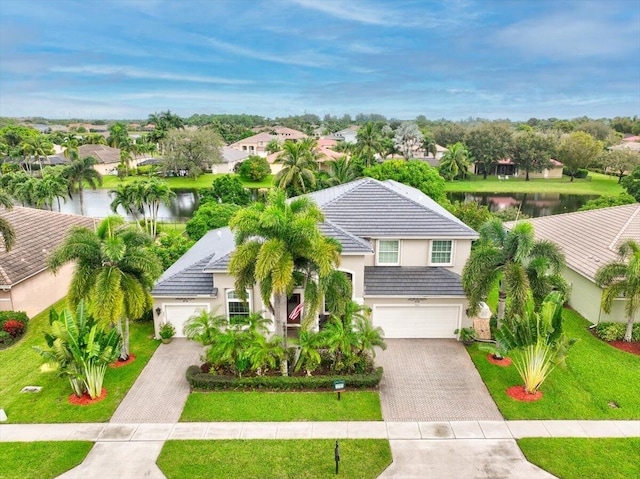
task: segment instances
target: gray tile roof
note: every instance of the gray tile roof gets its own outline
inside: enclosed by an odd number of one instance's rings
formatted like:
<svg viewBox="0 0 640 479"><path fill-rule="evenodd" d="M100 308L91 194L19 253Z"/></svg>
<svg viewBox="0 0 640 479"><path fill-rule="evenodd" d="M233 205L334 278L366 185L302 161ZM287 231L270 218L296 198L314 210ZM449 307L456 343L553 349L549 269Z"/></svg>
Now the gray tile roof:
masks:
<svg viewBox="0 0 640 479"><path fill-rule="evenodd" d="M216 294L218 289L213 286L213 276L209 273L204 273L204 268L211 258L208 256L179 272L161 282L157 282L151 294L155 296L185 296L208 295Z"/></svg>
<svg viewBox="0 0 640 479"><path fill-rule="evenodd" d="M365 297L374 296L465 296L461 283L461 277L455 273L440 267L406 267L384 266L376 266L372 267L365 267L364 279Z"/></svg>
<svg viewBox="0 0 640 479"><path fill-rule="evenodd" d="M250 153L247 151L242 151L226 146L222 146L222 163L231 163L244 160L250 156Z"/></svg>
<svg viewBox="0 0 640 479"><path fill-rule="evenodd" d="M48 257L52 251L62 243L72 227L79 226L94 229L96 222L94 218L16 206L9 210L0 207L0 216L11 224L16 234L16 243L12 250L7 253L4 248L4 242L0 241L0 285L5 286L14 285L46 269Z"/></svg>
<svg viewBox="0 0 640 479"><path fill-rule="evenodd" d="M368 177L346 184L308 194L324 212L326 218L349 232L362 238L379 238L383 237L404 238L416 237L421 238L445 237L450 238L467 238L474 239L478 237L477 233L447 211L426 195L414 188L389 180L382 182Z"/></svg>
<svg viewBox="0 0 640 479"><path fill-rule="evenodd" d="M370 243L352 234L340 227L330 221L326 221L319 225L319 227L324 236L335 239L335 240L339 241L342 246L342 253L373 253L373 249Z"/></svg>

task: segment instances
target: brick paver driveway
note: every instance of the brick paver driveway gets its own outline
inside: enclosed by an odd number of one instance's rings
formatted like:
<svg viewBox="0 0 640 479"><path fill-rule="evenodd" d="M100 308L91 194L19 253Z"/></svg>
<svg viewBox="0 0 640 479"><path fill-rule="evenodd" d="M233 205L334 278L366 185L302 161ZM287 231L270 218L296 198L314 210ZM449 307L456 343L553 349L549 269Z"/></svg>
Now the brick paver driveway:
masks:
<svg viewBox="0 0 640 479"><path fill-rule="evenodd" d="M442 339L387 339L387 351L377 351L376 363L384 368L384 373L380 388L383 417L384 421L453 421L476 420L502 420L502 417L463 345L456 340Z"/></svg>

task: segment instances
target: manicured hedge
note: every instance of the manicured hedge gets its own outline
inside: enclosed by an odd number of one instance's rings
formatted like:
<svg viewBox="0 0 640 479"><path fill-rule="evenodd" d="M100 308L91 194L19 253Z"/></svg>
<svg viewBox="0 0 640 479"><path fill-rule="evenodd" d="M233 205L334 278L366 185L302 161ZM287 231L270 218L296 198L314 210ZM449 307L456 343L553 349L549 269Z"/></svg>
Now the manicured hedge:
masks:
<svg viewBox="0 0 640 479"><path fill-rule="evenodd" d="M345 380L346 387L354 389L373 388L378 385L382 377L383 369L379 366L374 372L367 374L324 376L271 376L239 378L224 376L217 376L210 373L201 372L200 367L194 365L187 369L186 377L192 389L205 390L230 389L252 390L257 389L280 390L325 389L333 389L334 380Z"/></svg>

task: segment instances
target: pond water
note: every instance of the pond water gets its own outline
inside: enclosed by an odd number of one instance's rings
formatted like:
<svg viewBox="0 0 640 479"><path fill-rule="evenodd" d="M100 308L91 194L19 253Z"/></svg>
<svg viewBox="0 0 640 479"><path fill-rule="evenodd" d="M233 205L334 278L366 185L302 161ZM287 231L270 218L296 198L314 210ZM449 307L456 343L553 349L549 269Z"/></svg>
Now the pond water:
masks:
<svg viewBox="0 0 640 479"><path fill-rule="evenodd" d="M196 189L186 189L182 190L173 190L177 194L171 201L169 205L161 204L158 217L163 221L172 222L182 222L192 217L194 212L198 205L198 195ZM87 189L83 191L85 215L99 218L103 218L113 214L110 208L110 204L112 200L108 190L104 189L93 190ZM79 197L76 193L72 200L67 198L66 203L61 203L60 211L66 213L77 214L81 214L80 209ZM118 213L126 217L123 208L118 208ZM57 204L54 208L57 212Z"/></svg>
<svg viewBox="0 0 640 479"><path fill-rule="evenodd" d="M452 201L475 201L482 205L486 205L492 212L511 206L517 207L521 205L522 212L532 217L536 217L575 211L589 200L598 197L591 195L577 195L550 193L450 193L446 196ZM161 220L170 222L174 221L181 222L185 221L192 216L198 205L198 194L196 189L174 190L176 197L172 199L169 205L160 205L159 216ZM88 189L84 191L84 206L86 215L101 218L108 216L112 213L109 206L112 200L108 190L103 189L95 190ZM75 194L73 200L67 199L66 203L61 203L61 211L67 213L80 214L79 197ZM119 207L118 212L124 216L125 212ZM53 208L57 210L57 205Z"/></svg>
<svg viewBox="0 0 640 479"><path fill-rule="evenodd" d="M521 211L525 214L531 217L537 217L572 212L576 211L589 200L599 197L596 195L582 195L550 193L470 193L448 192L447 196L450 201L475 201L488 207L490 211L497 211L510 206L521 207Z"/></svg>

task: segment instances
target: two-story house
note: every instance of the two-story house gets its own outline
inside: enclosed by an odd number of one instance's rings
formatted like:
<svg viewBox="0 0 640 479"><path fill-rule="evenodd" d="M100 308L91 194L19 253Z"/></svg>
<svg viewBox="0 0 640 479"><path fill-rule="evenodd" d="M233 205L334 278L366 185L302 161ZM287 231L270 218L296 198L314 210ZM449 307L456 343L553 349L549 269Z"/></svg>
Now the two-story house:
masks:
<svg viewBox="0 0 640 479"><path fill-rule="evenodd" d="M461 285L460 273L470 253L472 241L478 237L477 233L419 190L391 180L382 182L369 177L309 194L325 214L325 221L319 226L324 234L339 241L343 247L339 269L352 280L354 300L371 308L373 325L382 326L388 338L453 338L455 329L471 325L472 320L466 316L468 302ZM227 271L228 261L235 248L234 237L228 228L222 228L208 233L159 279L153 291L156 329L163 320L173 322L180 336L185 321L199 310L216 311L229 317L268 309L262 302L257 285L249 294L247 302L240 301L234 293L234 279ZM289 300L289 313L304 299L302 289L295 289ZM292 331L301 326L296 318L288 326Z"/></svg>

